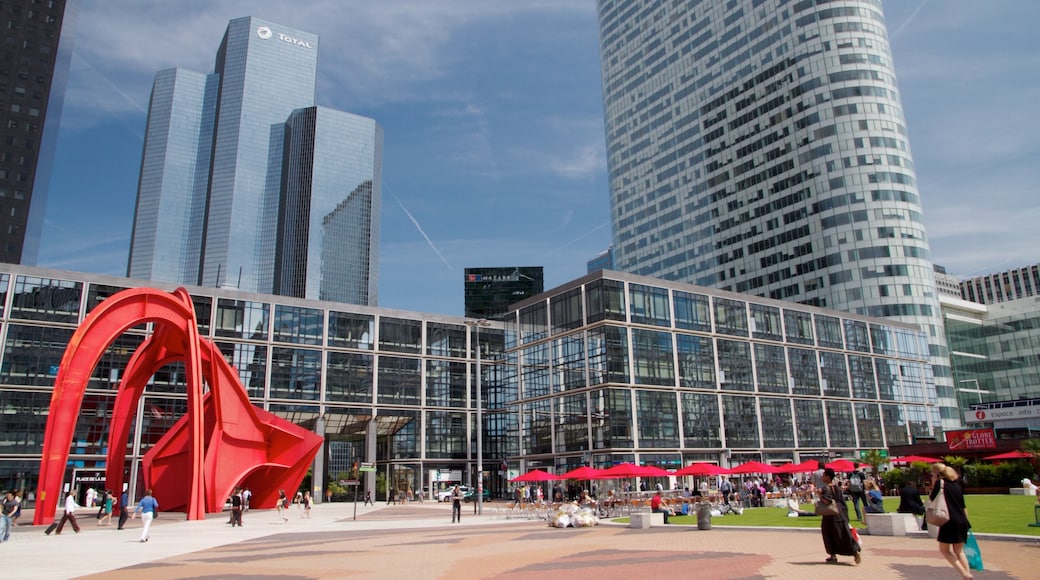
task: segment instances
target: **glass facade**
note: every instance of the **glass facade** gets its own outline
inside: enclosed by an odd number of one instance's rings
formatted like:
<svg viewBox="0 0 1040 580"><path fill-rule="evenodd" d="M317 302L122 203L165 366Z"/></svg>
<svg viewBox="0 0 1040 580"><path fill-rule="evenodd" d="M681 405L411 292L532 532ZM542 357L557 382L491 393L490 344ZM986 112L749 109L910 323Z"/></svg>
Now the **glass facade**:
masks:
<svg viewBox="0 0 1040 580"><path fill-rule="evenodd" d="M850 0L837 5L819 0L732 0L727 2L634 0L597 0L612 227L612 257L616 270L905 322L925 328L932 347L931 363L943 420L950 426L959 425L935 280L907 132L880 0ZM838 330L827 322L813 322L785 309L780 322L787 343L818 344L815 332L826 331L832 347ZM718 332L746 337L747 320L731 317L733 305L722 303L713 308ZM752 333L778 333L774 312L752 311Z"/></svg>
<svg viewBox="0 0 1040 580"><path fill-rule="evenodd" d="M879 449L923 435L919 428L938 436L940 421L927 364L928 350L924 333L910 325L731 293L610 271L593 274L517 305L506 323L522 341L507 347L503 360L514 360L521 373L521 392L509 406L522 416L521 432L515 435L523 461L529 466L548 466L557 470L589 463L601 468L623 461L655 464L680 459L735 463L748 460L782 461L836 454L850 456L863 449ZM586 306L582 312L552 307L562 301ZM916 427L906 418L917 417Z"/></svg>

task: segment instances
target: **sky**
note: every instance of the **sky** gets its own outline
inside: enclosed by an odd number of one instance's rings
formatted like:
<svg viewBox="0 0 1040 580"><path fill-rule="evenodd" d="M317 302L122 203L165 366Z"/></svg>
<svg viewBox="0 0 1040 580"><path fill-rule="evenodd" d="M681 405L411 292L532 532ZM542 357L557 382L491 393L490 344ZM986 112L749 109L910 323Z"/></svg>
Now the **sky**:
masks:
<svg viewBox="0 0 1040 580"><path fill-rule="evenodd" d="M384 129L382 222L379 306L461 316L464 268L487 266L544 266L546 290L585 274L587 262L611 244L595 0L385 0L377 3L354 0L277 1L273 0L82 0L38 263L42 267L125 276L149 94L156 71L175 67L209 73L229 19L251 15L320 35L316 104L374 118ZM884 0L884 7L933 258L955 276L968 277L1040 262L1040 106L1040 54L1035 41L1040 5L1036 0Z"/></svg>

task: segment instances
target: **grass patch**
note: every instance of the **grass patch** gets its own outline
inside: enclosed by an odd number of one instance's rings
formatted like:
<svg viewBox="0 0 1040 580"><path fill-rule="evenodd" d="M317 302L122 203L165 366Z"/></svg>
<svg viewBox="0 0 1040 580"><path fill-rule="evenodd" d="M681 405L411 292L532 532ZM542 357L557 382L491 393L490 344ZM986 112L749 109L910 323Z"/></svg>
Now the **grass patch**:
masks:
<svg viewBox="0 0 1040 580"><path fill-rule="evenodd" d="M1015 534L1040 537L1040 527L1029 527L1029 523L1035 523L1034 509L1036 498L1029 496L991 495L967 495L966 504L973 531L980 533ZM788 510L781 508L748 508L740 515L731 514L712 518L712 527L738 526L771 527L820 528L820 517L804 517L790 518L786 516ZM692 515L669 517L669 524L697 526L697 517ZM887 496L884 500L886 512L896 512L900 498ZM852 515L852 525L862 529L866 527L864 523L855 521L855 512L850 501L849 510ZM630 518L614 518L613 522L628 524ZM802 505L803 511L812 511L812 505Z"/></svg>

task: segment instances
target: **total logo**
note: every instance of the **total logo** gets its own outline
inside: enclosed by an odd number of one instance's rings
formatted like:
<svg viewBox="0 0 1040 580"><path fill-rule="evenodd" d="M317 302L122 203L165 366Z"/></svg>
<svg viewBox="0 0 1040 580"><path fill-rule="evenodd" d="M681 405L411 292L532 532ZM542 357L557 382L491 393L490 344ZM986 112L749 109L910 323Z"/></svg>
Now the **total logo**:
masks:
<svg viewBox="0 0 1040 580"><path fill-rule="evenodd" d="M309 42L298 39L281 33L277 33L278 39L284 42L308 48L312 48ZM274 34L270 28L266 26L261 26L257 28L257 36L263 40L271 39Z"/></svg>
<svg viewBox="0 0 1040 580"><path fill-rule="evenodd" d="M980 421L981 421L985 420L986 416L986 412L983 410L977 410L975 414L976 419Z"/></svg>

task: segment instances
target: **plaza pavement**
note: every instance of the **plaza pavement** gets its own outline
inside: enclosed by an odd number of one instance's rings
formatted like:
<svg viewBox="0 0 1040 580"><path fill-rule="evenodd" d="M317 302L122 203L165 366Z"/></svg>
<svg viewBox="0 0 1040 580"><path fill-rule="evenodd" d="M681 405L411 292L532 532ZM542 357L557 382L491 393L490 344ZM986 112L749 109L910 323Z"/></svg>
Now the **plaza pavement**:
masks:
<svg viewBox="0 0 1040 580"><path fill-rule="evenodd" d="M75 534L68 525L62 535L45 536L42 526L18 525L8 543L0 545L0 577L11 580L83 578L160 580L177 578L293 580L345 578L453 578L547 579L581 577L603 579L666 576L681 578L872 578L958 578L938 552L936 542L928 538L863 536L863 563L857 567L845 556L840 564L825 564L819 529L723 528L699 531L695 526L669 526L640 530L605 522L595 528L550 528L542 521L498 517L495 503L485 504L483 516L474 516L472 505L464 505L462 523L451 524L449 504L425 504L358 506L355 520L353 503L316 504L307 520L296 507L289 511L289 521L283 524L274 510L246 511L243 527L229 527L226 514L213 514L203 521L186 522L180 513L162 513L153 523L150 542L139 543L141 520L129 520L125 530L96 526L92 511L81 511L81 534ZM1040 538L979 538L987 571L974 573L977 579L1036 578L1040 567ZM32 522L29 511L21 521Z"/></svg>

